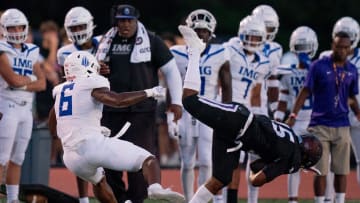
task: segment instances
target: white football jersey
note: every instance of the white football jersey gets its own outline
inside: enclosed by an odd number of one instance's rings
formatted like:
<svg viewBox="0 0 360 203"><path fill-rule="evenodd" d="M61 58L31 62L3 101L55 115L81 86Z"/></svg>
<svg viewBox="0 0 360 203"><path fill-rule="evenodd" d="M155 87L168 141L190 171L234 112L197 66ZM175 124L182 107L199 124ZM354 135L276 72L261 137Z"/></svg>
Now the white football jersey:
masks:
<svg viewBox="0 0 360 203"><path fill-rule="evenodd" d="M10 44L5 41L0 41L0 52L4 52L8 58L10 64L14 72L17 74L25 76L33 74L33 65L37 62L39 58L39 47L33 44L29 43L25 43L21 49L16 49ZM33 92L18 90L12 90L4 79L0 75L0 96L16 101L20 101L33 102L34 93Z"/></svg>
<svg viewBox="0 0 360 203"><path fill-rule="evenodd" d="M280 91L283 90L287 90L289 93L289 97L290 97L289 101L295 102L296 99L300 91L304 85L308 70L289 67L289 74L284 75L281 77L280 84ZM309 96L305 101L303 106L301 108L297 115L296 120L301 120L306 121L310 120L310 118L312 110L313 105L312 96ZM290 105L294 105L294 103L292 104L287 104Z"/></svg>
<svg viewBox="0 0 360 203"><path fill-rule="evenodd" d="M82 50L80 46L75 43L71 43L60 48L57 52L57 62L60 66L64 66L64 62L66 57L72 53L76 51ZM93 47L92 48L87 50L83 50L83 51L87 51L90 53L95 54L96 49L102 36L97 36L92 38Z"/></svg>
<svg viewBox="0 0 360 203"><path fill-rule="evenodd" d="M276 69L280 64L280 60L282 56L283 52L281 45L275 42L266 42L264 45L262 52L268 58L270 62L270 68L271 74L269 75L276 75ZM263 82L261 93L261 108L265 115L267 115L267 105L268 101L267 90L267 85L266 81Z"/></svg>
<svg viewBox="0 0 360 203"><path fill-rule="evenodd" d="M244 104L245 106L250 107L250 98L251 90L255 85L257 83L263 83L264 80L271 75L270 63L267 57L262 54L257 52L253 55L253 58L250 62L247 55L246 55L239 39L237 37L231 39L224 44L229 51L230 61L230 66L232 78L232 101Z"/></svg>
<svg viewBox="0 0 360 203"><path fill-rule="evenodd" d="M217 44L210 44L204 51L200 59L200 64L201 86L199 94L200 95L210 99L215 99L219 92L218 79L219 81L219 73L222 65L227 61L229 61L229 55L227 51L223 45ZM183 81L184 81L186 71L188 63L188 58L187 49L185 45L177 45L170 48L174 56L180 73Z"/></svg>
<svg viewBox="0 0 360 203"><path fill-rule="evenodd" d="M69 139L80 139L78 138L70 137L76 134L76 136L86 136L86 134L80 131L87 132L89 128L94 128L98 129L101 127L100 120L102 116L103 104L95 100L91 95L93 89L105 87L110 89L109 81L104 77L98 74L94 74L89 77L77 78L72 81L67 81L56 86L53 90L53 97L55 98L55 102L54 106L57 120L57 132L62 141L63 142Z"/></svg>

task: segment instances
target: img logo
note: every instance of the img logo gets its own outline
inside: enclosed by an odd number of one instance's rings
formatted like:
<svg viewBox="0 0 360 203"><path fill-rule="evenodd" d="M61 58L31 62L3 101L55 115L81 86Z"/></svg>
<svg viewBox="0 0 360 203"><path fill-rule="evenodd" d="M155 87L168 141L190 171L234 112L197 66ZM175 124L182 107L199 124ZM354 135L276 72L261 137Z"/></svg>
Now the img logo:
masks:
<svg viewBox="0 0 360 203"><path fill-rule="evenodd" d="M81 63L81 65L86 66L88 66L89 65L89 61L87 57L83 57Z"/></svg>

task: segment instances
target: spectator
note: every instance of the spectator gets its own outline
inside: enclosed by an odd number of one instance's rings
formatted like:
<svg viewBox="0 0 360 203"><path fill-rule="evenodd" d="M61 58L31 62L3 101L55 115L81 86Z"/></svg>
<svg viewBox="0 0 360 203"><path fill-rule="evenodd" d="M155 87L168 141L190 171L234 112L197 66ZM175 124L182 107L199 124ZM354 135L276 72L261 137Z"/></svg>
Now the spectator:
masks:
<svg viewBox="0 0 360 203"><path fill-rule="evenodd" d="M98 51L96 55L99 61L103 61L109 64L109 73L107 76L110 82L111 90L117 92L134 91L149 88L159 84L158 73L159 68L164 75L170 92L171 100L169 111L173 112L175 121L181 117L181 79L173 56L160 37L148 31L138 19L140 15L137 9L130 5L115 5L112 9L113 26L105 35L99 45ZM156 100L150 98L142 102L127 108L116 109L108 106L104 107L102 122L103 125L111 129L112 136L115 135L126 122L131 122L131 127L121 138L144 148L153 154L158 154L157 142L155 130L156 126L155 118L156 104ZM106 174L109 184L115 192L118 202L123 202L128 199L135 203L142 203L147 196L146 189L147 185L141 172L132 173L128 173L128 189L125 195L125 185L122 179L122 173L110 170L106 170Z"/></svg>
<svg viewBox="0 0 360 203"><path fill-rule="evenodd" d="M0 181L7 164L6 184L7 198L7 202L18 202L20 175L21 177L21 166L24 160L27 147L31 136L33 123L32 109L34 93L36 91L40 91L45 89L45 77L38 61L39 55L39 49L35 44L25 43L28 33L28 22L26 17L19 9L7 9L0 18L0 22L5 40L0 42L0 80L2 85L0 89L0 111L4 114L0 122Z"/></svg>
<svg viewBox="0 0 360 203"><path fill-rule="evenodd" d="M324 57L312 63L304 85L295 102L292 112L286 122L291 126L293 126L298 113L307 97L312 93L313 99L313 109L308 130L317 136L323 145L323 156L315 167L319 170L321 174L314 177L314 183L315 203L323 203L325 198L326 176L329 171L329 159L331 155L330 169L335 175L334 181L335 195L335 202L340 203L345 203L346 181L346 177L350 170L350 125L348 115L349 111L348 106L348 99L350 102L351 108L359 121L360 119L360 113L357 100L355 96L358 94L358 76L356 67L346 59L350 51L351 45L350 36L344 32L339 32L335 34L332 43L332 54L328 57Z"/></svg>

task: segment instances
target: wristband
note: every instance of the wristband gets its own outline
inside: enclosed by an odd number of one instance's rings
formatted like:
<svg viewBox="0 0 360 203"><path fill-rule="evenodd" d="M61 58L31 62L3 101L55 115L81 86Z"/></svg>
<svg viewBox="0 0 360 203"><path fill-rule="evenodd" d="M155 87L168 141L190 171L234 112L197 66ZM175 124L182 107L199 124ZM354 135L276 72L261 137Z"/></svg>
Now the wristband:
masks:
<svg viewBox="0 0 360 203"><path fill-rule="evenodd" d="M289 116L289 118L293 118L296 119L297 115L296 113L291 113Z"/></svg>
<svg viewBox="0 0 360 203"><path fill-rule="evenodd" d="M151 89L147 89L143 90L145 91L147 97L153 97L153 90Z"/></svg>
<svg viewBox="0 0 360 203"><path fill-rule="evenodd" d="M267 80L267 83L268 87L279 87L279 80L275 79L269 79L271 80Z"/></svg>
<svg viewBox="0 0 360 203"><path fill-rule="evenodd" d="M278 102L271 102L269 106L270 107L270 111L272 112L276 110L278 107Z"/></svg>

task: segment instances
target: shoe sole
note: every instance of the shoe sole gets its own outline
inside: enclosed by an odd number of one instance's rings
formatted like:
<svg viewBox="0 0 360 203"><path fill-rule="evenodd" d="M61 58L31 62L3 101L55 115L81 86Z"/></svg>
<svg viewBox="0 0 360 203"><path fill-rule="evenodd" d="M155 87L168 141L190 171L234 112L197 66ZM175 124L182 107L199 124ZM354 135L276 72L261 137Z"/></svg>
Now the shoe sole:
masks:
<svg viewBox="0 0 360 203"><path fill-rule="evenodd" d="M149 199L156 200L163 200L167 201L171 203L185 203L185 200L183 196L178 194L172 193L174 194L153 194L149 196Z"/></svg>

